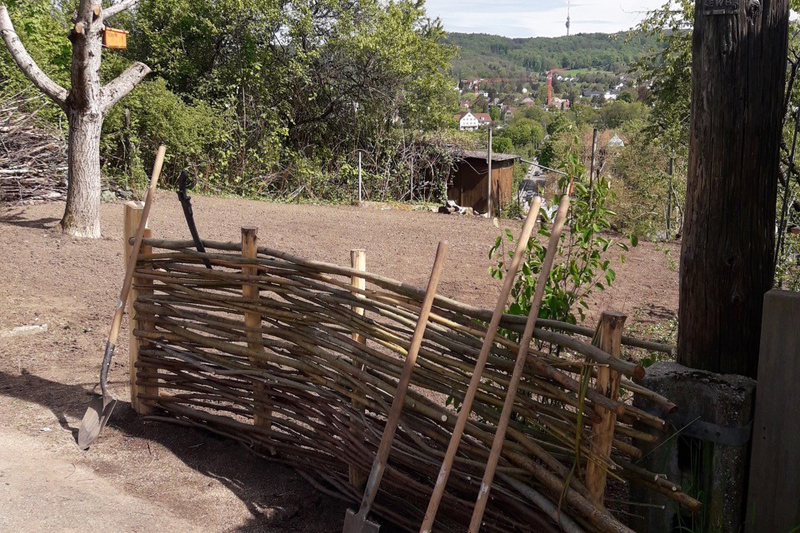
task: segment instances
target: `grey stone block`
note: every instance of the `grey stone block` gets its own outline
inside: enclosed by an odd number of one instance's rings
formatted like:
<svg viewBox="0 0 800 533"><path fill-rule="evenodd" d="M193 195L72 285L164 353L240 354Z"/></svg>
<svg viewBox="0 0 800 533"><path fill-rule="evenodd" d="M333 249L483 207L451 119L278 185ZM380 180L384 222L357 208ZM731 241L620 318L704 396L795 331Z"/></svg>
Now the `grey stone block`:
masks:
<svg viewBox="0 0 800 533"><path fill-rule="evenodd" d="M746 495L746 470L752 426L756 381L743 376L718 374L687 368L676 363L664 362L649 367L643 385L669 398L678 405L678 411L667 417L670 422L669 433L656 444L637 443L646 455L640 464L649 470L665 475L667 479L681 486L683 490L703 503L702 516L694 516L664 496L631 486L631 499L646 506L632 505L630 511L639 517L632 520L633 529L641 533L674 533L692 531L712 533L740 533L744 522ZM634 404L644 409L655 411L655 407L645 400L638 397Z"/></svg>

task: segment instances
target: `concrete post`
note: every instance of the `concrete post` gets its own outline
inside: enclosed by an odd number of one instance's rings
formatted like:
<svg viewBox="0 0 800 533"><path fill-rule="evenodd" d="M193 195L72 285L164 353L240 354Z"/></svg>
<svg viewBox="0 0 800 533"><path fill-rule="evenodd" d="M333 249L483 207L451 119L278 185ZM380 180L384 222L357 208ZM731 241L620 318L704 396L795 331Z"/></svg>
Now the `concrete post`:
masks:
<svg viewBox="0 0 800 533"><path fill-rule="evenodd" d="M631 512L640 517L632 519L632 528L639 533L676 533L686 531L705 531L717 533L740 533L744 522L746 495L746 470L751 438L756 382L749 378L737 375L723 375L688 368L668 361L651 366L642 384L678 403L678 410L667 417L670 423L670 433L655 444L636 442L646 455L640 464L651 471L662 474L703 503L702 516L694 516L667 498L631 486L631 500L650 506L631 506ZM643 409L657 411L645 399L637 398L634 404Z"/></svg>

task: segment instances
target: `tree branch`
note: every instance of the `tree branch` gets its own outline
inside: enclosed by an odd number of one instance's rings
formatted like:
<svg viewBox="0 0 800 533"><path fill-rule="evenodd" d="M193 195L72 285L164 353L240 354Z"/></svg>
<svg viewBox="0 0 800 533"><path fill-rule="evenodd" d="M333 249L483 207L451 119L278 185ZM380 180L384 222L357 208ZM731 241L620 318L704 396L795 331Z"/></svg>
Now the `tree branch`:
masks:
<svg viewBox="0 0 800 533"><path fill-rule="evenodd" d="M5 6L0 5L0 33L10 54L18 66L25 75L35 86L63 109L66 107L67 90L56 83L42 71L28 53L18 36Z"/></svg>
<svg viewBox="0 0 800 533"><path fill-rule="evenodd" d="M151 71L150 67L140 62L135 62L114 80L102 88L102 107L104 113L111 109L120 100L134 89Z"/></svg>
<svg viewBox="0 0 800 533"><path fill-rule="evenodd" d="M103 10L101 16L103 20L105 20L118 14L129 9L139 2L139 0L123 0L123 1L109 7Z"/></svg>

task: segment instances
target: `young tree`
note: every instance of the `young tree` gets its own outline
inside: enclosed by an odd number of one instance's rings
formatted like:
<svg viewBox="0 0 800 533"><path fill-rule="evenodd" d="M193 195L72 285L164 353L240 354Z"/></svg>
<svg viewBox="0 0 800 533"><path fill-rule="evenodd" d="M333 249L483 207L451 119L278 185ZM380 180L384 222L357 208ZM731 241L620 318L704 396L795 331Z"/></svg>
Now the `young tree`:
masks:
<svg viewBox="0 0 800 533"><path fill-rule="evenodd" d="M103 10L101 0L80 0L74 21L74 26L68 37L72 44L71 86L69 90L59 85L44 73L28 53L18 36L5 6L0 4L0 33L10 54L22 72L38 89L56 103L68 117L69 130L68 151L68 184L67 203L61 225L64 232L79 237L99 238L101 234L99 216L101 185L100 156L100 140L103 121L111 108L149 74L150 70L144 63L135 62L116 79L105 85L101 83L100 74L103 34L107 20L137 4L139 0L124 0Z"/></svg>

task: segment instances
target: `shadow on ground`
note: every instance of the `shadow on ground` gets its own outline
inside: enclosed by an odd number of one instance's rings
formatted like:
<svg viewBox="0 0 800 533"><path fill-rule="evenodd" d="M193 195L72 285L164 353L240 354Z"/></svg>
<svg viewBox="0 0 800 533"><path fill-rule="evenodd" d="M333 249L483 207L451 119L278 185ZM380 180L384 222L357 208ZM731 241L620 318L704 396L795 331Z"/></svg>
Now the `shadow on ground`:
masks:
<svg viewBox="0 0 800 533"><path fill-rule="evenodd" d="M195 429L144 420L133 411L129 402L119 401L109 424L130 438L141 439L162 445L189 467L204 475L219 481L247 506L251 516L246 523L230 530L243 533L256 532L284 533L293 532L324 533L340 533L346 507L344 503L318 493L288 467L261 459L250 453L237 442ZM15 375L0 371L0 395L38 404L50 410L63 428L77 435L77 421L72 427L68 421L81 419L92 396L83 385L69 385L56 382L25 372Z"/></svg>
<svg viewBox="0 0 800 533"><path fill-rule="evenodd" d="M40 229L51 229L57 226L60 219L52 217L45 217L37 219L25 219L23 209L15 212L8 212L0 214L0 219L3 223L25 228Z"/></svg>

